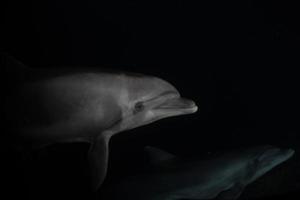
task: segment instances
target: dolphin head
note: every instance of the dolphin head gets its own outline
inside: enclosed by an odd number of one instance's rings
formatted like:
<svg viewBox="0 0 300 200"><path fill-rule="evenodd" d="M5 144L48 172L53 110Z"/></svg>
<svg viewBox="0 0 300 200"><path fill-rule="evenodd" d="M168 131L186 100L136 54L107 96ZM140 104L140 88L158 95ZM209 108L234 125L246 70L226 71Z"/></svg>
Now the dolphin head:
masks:
<svg viewBox="0 0 300 200"><path fill-rule="evenodd" d="M250 158L250 165L252 170L251 175L251 177L248 182L252 182L266 173L278 165L292 157L294 153L294 150L290 149L280 149L280 148L269 145L263 145L265 146L261 146L253 148L248 151L252 152L250 154L252 158L251 160Z"/></svg>
<svg viewBox="0 0 300 200"><path fill-rule="evenodd" d="M174 86L167 82L159 78L150 76L125 76L124 81L124 89L120 98L120 103L118 103L122 105L123 116L120 125L120 131L130 129L148 124L161 119L169 117L174 116L189 114L196 112L198 108L193 101L181 97L178 91Z"/></svg>

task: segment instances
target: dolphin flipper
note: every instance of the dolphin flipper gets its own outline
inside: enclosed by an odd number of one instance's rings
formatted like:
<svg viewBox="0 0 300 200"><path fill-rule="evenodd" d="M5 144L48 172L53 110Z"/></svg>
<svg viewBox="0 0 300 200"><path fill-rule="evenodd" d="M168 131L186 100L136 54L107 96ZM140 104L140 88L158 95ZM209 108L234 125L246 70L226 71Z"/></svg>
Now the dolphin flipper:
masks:
<svg viewBox="0 0 300 200"><path fill-rule="evenodd" d="M101 185L106 177L108 161L109 151L108 145L109 139L105 138L107 137L100 136L92 143L88 153L88 158L90 166L92 185L93 190L97 190Z"/></svg>
<svg viewBox="0 0 300 200"><path fill-rule="evenodd" d="M238 199L243 191L245 186L244 185L240 183L236 183L234 186L227 190L223 191L218 195L216 199L219 200L233 200Z"/></svg>

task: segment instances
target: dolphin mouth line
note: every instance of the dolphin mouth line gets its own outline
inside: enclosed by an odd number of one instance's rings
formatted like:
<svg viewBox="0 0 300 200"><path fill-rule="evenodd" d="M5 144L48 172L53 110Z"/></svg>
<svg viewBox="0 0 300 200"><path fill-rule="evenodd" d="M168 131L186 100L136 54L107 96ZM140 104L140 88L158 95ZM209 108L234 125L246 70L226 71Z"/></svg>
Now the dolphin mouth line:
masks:
<svg viewBox="0 0 300 200"><path fill-rule="evenodd" d="M194 101L180 97L175 97L177 98L171 98L166 100L162 103L158 105L155 109L164 110L172 110L185 111L196 112L198 108Z"/></svg>
<svg viewBox="0 0 300 200"><path fill-rule="evenodd" d="M270 146L270 147L267 148L263 153L263 154L268 156L271 157L279 157L281 161L282 162L289 159L289 158L293 156L295 152L294 150L289 148L290 149L283 149L275 147ZM265 157L264 155L263 159Z"/></svg>

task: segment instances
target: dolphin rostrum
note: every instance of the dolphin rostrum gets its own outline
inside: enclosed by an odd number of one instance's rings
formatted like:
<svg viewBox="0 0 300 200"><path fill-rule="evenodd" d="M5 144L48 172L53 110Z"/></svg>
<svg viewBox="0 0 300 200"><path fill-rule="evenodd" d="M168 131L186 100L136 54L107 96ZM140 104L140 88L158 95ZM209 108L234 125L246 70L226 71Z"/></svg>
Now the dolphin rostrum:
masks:
<svg viewBox="0 0 300 200"><path fill-rule="evenodd" d="M108 185L101 195L106 199L115 200L121 199L140 200L168 200L191 199L237 199L248 184L254 181L276 166L290 158L294 154L294 150L290 149L283 150L269 145L265 145L241 150L242 151L230 152L213 158L202 160L184 160L162 150L152 147L146 147L151 159L149 160L154 164L155 170L142 174L129 177L113 185Z"/></svg>
<svg viewBox="0 0 300 200"><path fill-rule="evenodd" d="M99 72L94 69L84 68L80 70L60 70L25 69L23 66L23 72L19 74L19 78L10 89L6 99L6 116L10 121L10 125L18 135L19 140L23 143L30 144L30 146L41 147L55 143L66 142L87 142L91 144L88 156L92 172L93 186L96 190L101 185L105 177L107 169L109 148L108 147L109 141L112 136L120 132L142 126L167 117L175 116L193 113L197 111L197 107L193 101L181 97L176 88L166 81L156 77L138 74L124 73ZM10 65L22 65L18 61L9 61Z"/></svg>

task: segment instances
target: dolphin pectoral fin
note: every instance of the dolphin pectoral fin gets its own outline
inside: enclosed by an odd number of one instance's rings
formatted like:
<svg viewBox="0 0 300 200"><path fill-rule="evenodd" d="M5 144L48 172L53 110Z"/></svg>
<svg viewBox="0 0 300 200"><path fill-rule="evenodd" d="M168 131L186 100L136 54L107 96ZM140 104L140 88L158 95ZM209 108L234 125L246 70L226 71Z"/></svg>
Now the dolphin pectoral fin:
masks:
<svg viewBox="0 0 300 200"><path fill-rule="evenodd" d="M235 184L234 186L227 190L223 191L218 195L216 199L219 200L231 200L238 199L243 191L244 189L244 185L239 183Z"/></svg>
<svg viewBox="0 0 300 200"><path fill-rule="evenodd" d="M88 160L89 160L92 189L95 191L102 185L106 176L107 170L109 152L108 145L109 140L105 137L98 137L97 140L92 143L90 149L88 153Z"/></svg>

